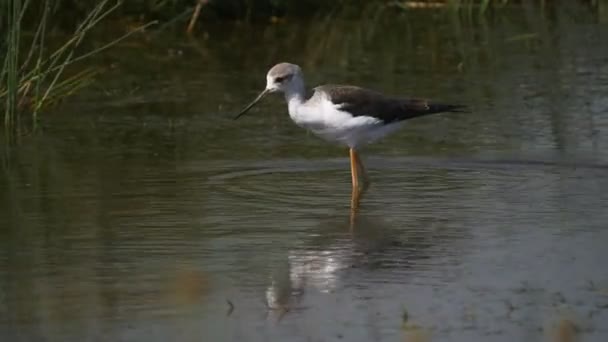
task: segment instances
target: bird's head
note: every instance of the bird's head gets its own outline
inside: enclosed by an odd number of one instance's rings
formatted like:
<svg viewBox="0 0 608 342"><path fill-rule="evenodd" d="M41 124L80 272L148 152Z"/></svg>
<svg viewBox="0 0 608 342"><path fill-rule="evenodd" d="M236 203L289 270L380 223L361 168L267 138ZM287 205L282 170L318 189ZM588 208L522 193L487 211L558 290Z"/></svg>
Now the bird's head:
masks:
<svg viewBox="0 0 608 342"><path fill-rule="evenodd" d="M270 93L277 92L281 92L285 93L296 92L303 88L303 80L301 68L297 65L289 63L279 63L272 67L268 72L266 78L266 88L247 106L234 118L237 119L246 113L265 96Z"/></svg>
<svg viewBox="0 0 608 342"><path fill-rule="evenodd" d="M287 92L299 86L302 81L302 74L301 69L298 65L287 63L279 63L271 68L268 72L266 77L267 83L265 90L269 92Z"/></svg>

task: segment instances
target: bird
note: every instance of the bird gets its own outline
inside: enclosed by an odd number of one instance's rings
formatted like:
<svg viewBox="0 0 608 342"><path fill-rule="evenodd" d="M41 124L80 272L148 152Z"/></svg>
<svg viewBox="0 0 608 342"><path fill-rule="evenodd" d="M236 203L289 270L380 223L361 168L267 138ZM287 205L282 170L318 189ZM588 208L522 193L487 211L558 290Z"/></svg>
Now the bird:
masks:
<svg viewBox="0 0 608 342"><path fill-rule="evenodd" d="M272 93L283 93L287 104L289 115L295 124L328 141L348 147L350 160L352 191L351 209L358 208L360 194L368 187L369 179L358 152L362 147L371 143L398 130L406 120L437 113L452 112L466 112L466 106L458 104L446 104L419 98L405 98L386 95L375 90L352 85L328 84L318 86L312 89L312 95L307 97L307 91L302 70L299 65L283 62L272 66L266 76L266 88L235 116L234 121L247 113L265 96Z"/></svg>

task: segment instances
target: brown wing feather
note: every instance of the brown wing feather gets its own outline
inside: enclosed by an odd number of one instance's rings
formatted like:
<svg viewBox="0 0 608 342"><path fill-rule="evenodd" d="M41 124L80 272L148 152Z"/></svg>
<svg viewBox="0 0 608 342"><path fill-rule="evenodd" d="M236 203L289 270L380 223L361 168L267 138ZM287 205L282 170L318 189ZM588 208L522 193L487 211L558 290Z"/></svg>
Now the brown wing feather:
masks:
<svg viewBox="0 0 608 342"><path fill-rule="evenodd" d="M334 85L326 85L315 88L315 91L324 92L328 94L332 103L341 106L341 109L350 113L355 116L371 116L379 119L386 123L405 120L426 115L444 112L463 112L465 107L461 105L453 105L431 102L424 99L410 99L389 97L372 90L354 86Z"/></svg>

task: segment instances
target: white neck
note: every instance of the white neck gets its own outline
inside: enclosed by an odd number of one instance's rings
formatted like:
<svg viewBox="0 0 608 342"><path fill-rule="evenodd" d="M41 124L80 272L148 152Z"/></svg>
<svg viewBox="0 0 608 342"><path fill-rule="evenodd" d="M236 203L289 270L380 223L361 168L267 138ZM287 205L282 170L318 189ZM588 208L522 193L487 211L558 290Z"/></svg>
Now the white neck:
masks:
<svg viewBox="0 0 608 342"><path fill-rule="evenodd" d="M294 113L296 108L304 102L305 98L305 86L303 80L294 80L289 88L284 91L284 95L289 109L290 114Z"/></svg>

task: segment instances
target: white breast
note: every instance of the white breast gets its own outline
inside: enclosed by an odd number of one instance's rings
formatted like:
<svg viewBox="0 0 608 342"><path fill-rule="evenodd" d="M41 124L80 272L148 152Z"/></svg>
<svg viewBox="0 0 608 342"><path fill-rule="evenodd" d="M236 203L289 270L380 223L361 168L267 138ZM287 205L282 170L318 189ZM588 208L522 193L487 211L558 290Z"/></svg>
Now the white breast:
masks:
<svg viewBox="0 0 608 342"><path fill-rule="evenodd" d="M383 126L382 121L370 116L361 116L353 117L350 113L340 110L340 107L334 104L325 96L316 93L312 98L305 102L301 103L289 103L289 114L293 121L299 126L309 130L315 134L329 141L341 143L353 148L374 138L374 132Z"/></svg>

